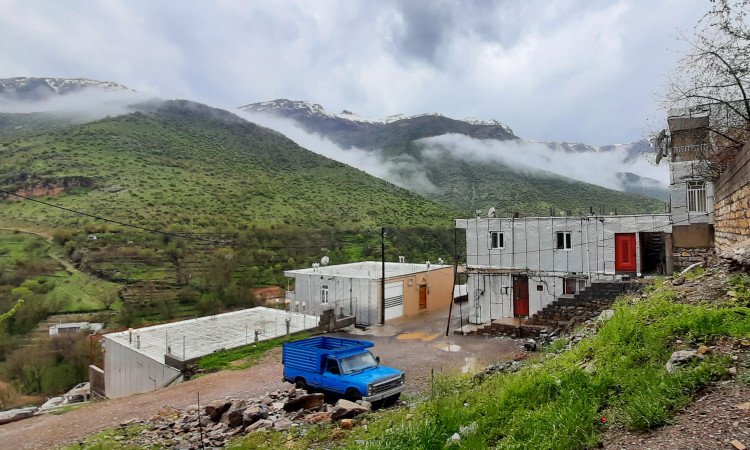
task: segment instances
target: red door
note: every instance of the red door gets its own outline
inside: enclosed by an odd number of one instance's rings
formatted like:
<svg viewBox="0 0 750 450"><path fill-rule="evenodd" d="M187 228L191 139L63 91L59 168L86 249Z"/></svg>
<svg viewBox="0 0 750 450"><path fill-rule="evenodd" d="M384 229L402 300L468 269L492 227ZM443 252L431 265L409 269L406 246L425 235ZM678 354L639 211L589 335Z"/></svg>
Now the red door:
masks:
<svg viewBox="0 0 750 450"><path fill-rule="evenodd" d="M427 286L425 285L420 285L419 288L419 309L422 310L427 308Z"/></svg>
<svg viewBox="0 0 750 450"><path fill-rule="evenodd" d="M636 258L636 238L635 234L615 234L615 271L637 271Z"/></svg>
<svg viewBox="0 0 750 450"><path fill-rule="evenodd" d="M521 316L529 316L529 300L528 277L524 276L513 276L513 302L514 314L516 317Z"/></svg>

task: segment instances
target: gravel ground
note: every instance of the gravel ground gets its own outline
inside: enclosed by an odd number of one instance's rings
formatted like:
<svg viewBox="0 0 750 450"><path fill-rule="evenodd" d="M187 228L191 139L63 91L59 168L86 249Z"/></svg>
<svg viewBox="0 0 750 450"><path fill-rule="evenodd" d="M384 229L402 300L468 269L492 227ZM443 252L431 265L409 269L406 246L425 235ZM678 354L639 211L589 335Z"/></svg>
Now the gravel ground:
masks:
<svg viewBox="0 0 750 450"><path fill-rule="evenodd" d="M157 391L104 401L56 416L46 415L0 426L1 448L51 448L68 445L81 440L84 436L116 426L130 419L146 419L154 415L164 404L179 409L196 403L200 393L201 404L229 396L244 398L263 396L266 392L291 387L282 380L281 349L274 349L257 365L245 370L217 372ZM508 338L491 339L475 336L445 335L447 311L421 314L407 319L397 319L382 327L375 326L363 331L354 328L351 333L338 333L334 335L374 341L373 353L380 356L383 364L402 370L407 374L407 393L414 394L429 387L431 372L452 372L473 371L495 361L504 361L522 352L519 343Z"/></svg>

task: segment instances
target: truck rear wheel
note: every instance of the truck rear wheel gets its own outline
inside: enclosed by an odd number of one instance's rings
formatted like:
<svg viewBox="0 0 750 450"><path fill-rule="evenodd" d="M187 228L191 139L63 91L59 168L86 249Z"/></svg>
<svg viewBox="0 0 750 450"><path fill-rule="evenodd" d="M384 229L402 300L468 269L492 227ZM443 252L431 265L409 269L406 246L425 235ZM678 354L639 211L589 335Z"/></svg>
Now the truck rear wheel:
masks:
<svg viewBox="0 0 750 450"><path fill-rule="evenodd" d="M350 401L355 402L362 399L362 397L361 393L358 389L352 388L350 388L346 390L345 398Z"/></svg>
<svg viewBox="0 0 750 450"><path fill-rule="evenodd" d="M294 384L296 389L298 389L308 391L308 386L305 379L301 377L297 377L299 378L296 378Z"/></svg>

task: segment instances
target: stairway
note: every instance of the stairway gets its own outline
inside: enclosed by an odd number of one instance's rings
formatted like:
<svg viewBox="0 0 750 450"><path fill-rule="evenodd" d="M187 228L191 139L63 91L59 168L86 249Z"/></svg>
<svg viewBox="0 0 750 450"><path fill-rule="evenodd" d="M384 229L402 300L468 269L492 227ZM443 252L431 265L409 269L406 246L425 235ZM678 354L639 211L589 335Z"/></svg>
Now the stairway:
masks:
<svg viewBox="0 0 750 450"><path fill-rule="evenodd" d="M642 285L636 281L594 281L590 286L583 289L578 294L565 294L560 296L553 302L527 320L526 325L546 326L556 328L564 328L571 327L597 316L603 310L611 307L616 297L628 292L638 291Z"/></svg>

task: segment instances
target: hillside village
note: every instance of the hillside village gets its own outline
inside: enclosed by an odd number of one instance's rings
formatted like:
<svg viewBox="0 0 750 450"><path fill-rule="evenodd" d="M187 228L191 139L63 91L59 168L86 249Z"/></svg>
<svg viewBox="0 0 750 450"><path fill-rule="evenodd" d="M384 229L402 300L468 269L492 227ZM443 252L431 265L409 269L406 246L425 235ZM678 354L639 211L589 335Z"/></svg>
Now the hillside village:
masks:
<svg viewBox="0 0 750 450"><path fill-rule="evenodd" d="M0 441L8 448L510 448L721 448L743 450L750 446L750 105L747 95L748 0L720 0L707 7L664 90L657 130L632 143L596 145L528 139L500 120L427 113L366 117L347 110L335 115L313 101L277 99L221 108L190 100L156 98L147 83L142 93L119 82L79 78L0 77ZM400 42L398 32L390 36L404 73L441 67L433 59L446 49L435 34L432 52ZM418 26L404 6L389 6L401 11L405 31ZM386 91L371 104L399 103ZM526 111L514 111L524 127ZM472 22L469 35L484 27Z"/></svg>

